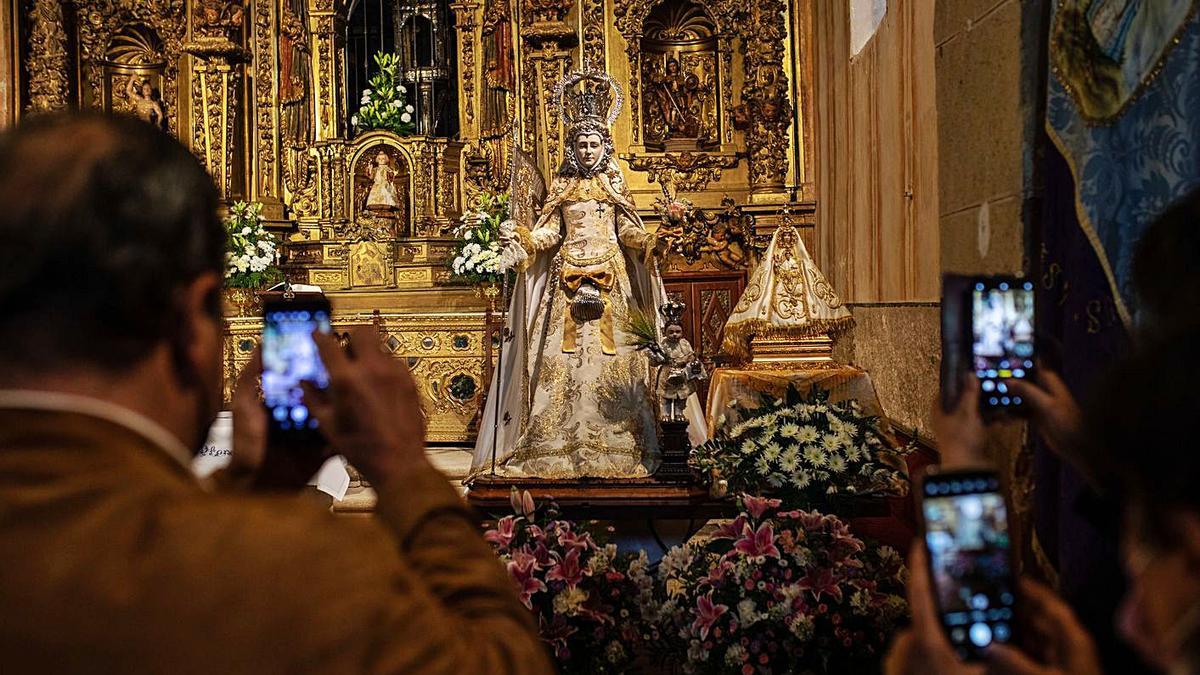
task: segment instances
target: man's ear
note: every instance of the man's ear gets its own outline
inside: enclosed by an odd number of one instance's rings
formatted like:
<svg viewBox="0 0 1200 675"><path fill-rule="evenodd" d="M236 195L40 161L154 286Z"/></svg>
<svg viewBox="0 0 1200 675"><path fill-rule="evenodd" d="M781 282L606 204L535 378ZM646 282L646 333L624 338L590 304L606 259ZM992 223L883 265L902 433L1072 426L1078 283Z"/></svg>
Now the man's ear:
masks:
<svg viewBox="0 0 1200 675"><path fill-rule="evenodd" d="M174 357L181 376L187 379L205 369L206 363L212 359L213 350L219 348L220 294L223 278L216 272L205 272L196 277L181 289L179 297L179 325L175 333ZM218 324L218 331L213 330L213 323Z"/></svg>

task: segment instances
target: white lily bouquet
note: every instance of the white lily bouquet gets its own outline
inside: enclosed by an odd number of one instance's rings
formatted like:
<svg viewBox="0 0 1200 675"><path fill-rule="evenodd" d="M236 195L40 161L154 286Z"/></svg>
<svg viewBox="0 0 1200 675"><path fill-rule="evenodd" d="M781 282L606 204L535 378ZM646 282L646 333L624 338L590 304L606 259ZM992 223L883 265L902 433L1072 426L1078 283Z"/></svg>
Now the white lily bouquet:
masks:
<svg viewBox="0 0 1200 675"><path fill-rule="evenodd" d="M379 129L391 131L399 135L406 135L415 132L414 108L406 99L408 91L402 82L400 72L400 60L397 55L381 52L374 54L374 60L378 70L368 81L369 87L363 91L359 110L350 120L356 131L362 131Z"/></svg>
<svg viewBox="0 0 1200 675"><path fill-rule="evenodd" d="M278 253L276 238L265 229L261 214L262 204L237 201L231 208L225 223L227 239L225 285L230 288L245 288L252 289L263 288L280 280L283 272L277 267Z"/></svg>
<svg viewBox="0 0 1200 675"><path fill-rule="evenodd" d="M502 245L501 230L509 221L509 196L505 194L495 194L481 193L476 199L472 210L463 214L460 225L455 234L459 239L451 257L450 267L456 280L474 284L492 284L501 282L504 271L501 262Z"/></svg>

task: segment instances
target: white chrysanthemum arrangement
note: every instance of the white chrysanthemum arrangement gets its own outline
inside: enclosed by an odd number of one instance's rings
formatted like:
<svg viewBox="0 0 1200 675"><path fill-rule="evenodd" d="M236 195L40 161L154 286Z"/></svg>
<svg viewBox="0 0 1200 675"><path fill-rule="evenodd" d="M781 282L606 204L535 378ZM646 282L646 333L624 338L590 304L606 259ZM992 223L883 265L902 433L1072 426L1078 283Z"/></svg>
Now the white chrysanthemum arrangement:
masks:
<svg viewBox="0 0 1200 675"><path fill-rule="evenodd" d="M227 238L225 286L232 288L262 288L278 281L283 276L277 265L278 259L277 243L275 237L265 229L261 212L262 204L237 201L231 208L225 223Z"/></svg>
<svg viewBox="0 0 1200 675"><path fill-rule="evenodd" d="M898 447L880 429L880 421L866 414L855 400L832 404L826 395L818 393L806 399L792 388L784 400L765 401L758 407L740 411L742 421L720 431L715 439L695 449L693 461L697 468L715 480L726 480L729 491L780 496L789 504L806 505L821 501L831 495L863 496L907 495L908 482L902 457L912 448Z"/></svg>
<svg viewBox="0 0 1200 675"><path fill-rule="evenodd" d="M499 283L502 279L500 259L503 247L500 238L500 226L509 219L508 194L497 195L482 193L476 198L473 210L463 214L460 225L454 234L460 239L449 261L455 280L471 283Z"/></svg>
<svg viewBox="0 0 1200 675"><path fill-rule="evenodd" d="M368 80L369 87L363 91L359 110L351 119L352 126L358 131L381 129L391 131L402 136L415 132L414 108L406 99L408 91L402 82L400 72L400 61L398 55L379 52L373 57L378 71Z"/></svg>

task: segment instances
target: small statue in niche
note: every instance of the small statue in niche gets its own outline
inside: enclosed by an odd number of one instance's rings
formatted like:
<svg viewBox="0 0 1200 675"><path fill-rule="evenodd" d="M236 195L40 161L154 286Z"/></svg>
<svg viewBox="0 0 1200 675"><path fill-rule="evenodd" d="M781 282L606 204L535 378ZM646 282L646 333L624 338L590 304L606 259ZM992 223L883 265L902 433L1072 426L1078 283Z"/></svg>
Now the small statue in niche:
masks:
<svg viewBox="0 0 1200 675"><path fill-rule="evenodd" d="M660 311L664 319L664 336L658 345L649 347L648 352L652 365L658 366L657 391L662 407L662 419L666 421L685 421L684 410L687 399L697 391L698 383L708 377L704 366L683 334L682 314L685 308L684 303L672 301L663 304Z"/></svg>
<svg viewBox="0 0 1200 675"><path fill-rule="evenodd" d="M158 89L153 87L148 79L141 79L134 75L130 75L127 81L125 93L137 116L141 119L163 129L167 129L167 119Z"/></svg>
<svg viewBox="0 0 1200 675"><path fill-rule="evenodd" d="M683 71L678 58L670 57L666 61L664 70L655 69L651 77L650 88L655 135L661 140L680 138L696 138L700 136L701 126L698 103L700 91L700 81L696 74Z"/></svg>
<svg viewBox="0 0 1200 675"><path fill-rule="evenodd" d="M400 199L393 181L399 172L391 165L391 160L387 153L381 150L376 156L372 172L373 183L367 197L365 206L367 210L379 212L395 212L400 210Z"/></svg>

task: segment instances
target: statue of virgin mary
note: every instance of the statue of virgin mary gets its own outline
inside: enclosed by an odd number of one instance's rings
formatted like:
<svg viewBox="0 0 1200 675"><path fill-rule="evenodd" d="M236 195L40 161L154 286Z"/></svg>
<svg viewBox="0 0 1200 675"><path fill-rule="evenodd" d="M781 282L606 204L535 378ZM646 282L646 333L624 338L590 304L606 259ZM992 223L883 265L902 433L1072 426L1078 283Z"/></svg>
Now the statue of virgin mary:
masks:
<svg viewBox="0 0 1200 675"><path fill-rule="evenodd" d="M563 162L535 221L514 211L515 222L506 228L502 265L517 272L506 328L510 332L487 401L472 464L472 476L492 471L508 477L571 478L625 478L650 476L659 464L656 406L647 356L632 346L627 326L635 309L653 318L666 298L656 259L666 251L668 238L646 231L615 158L609 129L621 107L621 89L606 73L591 70L571 73L558 84L555 94L567 131ZM693 444L707 440L702 408L694 394L685 405ZM515 168L513 203L520 203L519 186L519 168Z"/></svg>

